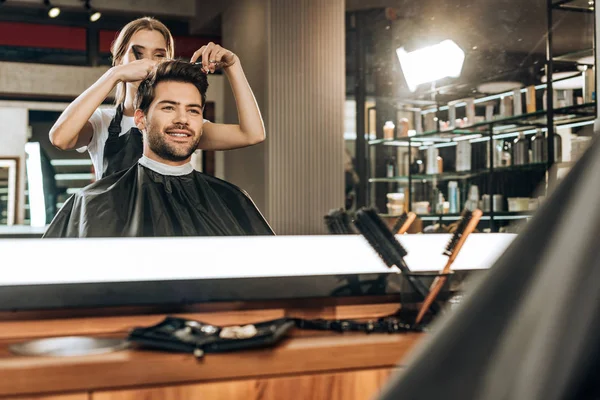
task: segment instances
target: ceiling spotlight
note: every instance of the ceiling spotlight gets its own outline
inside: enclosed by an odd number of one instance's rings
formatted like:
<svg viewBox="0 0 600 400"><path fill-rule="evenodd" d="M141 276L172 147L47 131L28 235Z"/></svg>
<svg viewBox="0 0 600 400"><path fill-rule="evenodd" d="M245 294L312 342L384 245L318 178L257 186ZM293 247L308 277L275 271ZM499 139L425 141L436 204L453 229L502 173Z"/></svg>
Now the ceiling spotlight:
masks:
<svg viewBox="0 0 600 400"><path fill-rule="evenodd" d="M60 8L51 5L50 0L44 0L44 4L46 7L48 12L48 16L51 18L56 18L60 13Z"/></svg>
<svg viewBox="0 0 600 400"><path fill-rule="evenodd" d="M90 0L86 0L85 5L86 10L87 10L89 15L89 19L91 22L95 22L99 20L102 16L101 12L98 11L92 8L90 4Z"/></svg>

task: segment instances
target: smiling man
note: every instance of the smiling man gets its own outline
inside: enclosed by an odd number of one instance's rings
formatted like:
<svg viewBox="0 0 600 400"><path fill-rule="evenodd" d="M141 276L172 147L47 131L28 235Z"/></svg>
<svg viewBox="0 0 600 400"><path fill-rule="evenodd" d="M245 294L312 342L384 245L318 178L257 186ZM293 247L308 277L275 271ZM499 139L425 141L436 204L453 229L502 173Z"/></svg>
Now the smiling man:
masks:
<svg viewBox="0 0 600 400"><path fill-rule="evenodd" d="M198 66L184 61L164 61L159 64L139 86L136 99L135 123L143 136L143 156L135 166L102 179L88 186L67 200L46 231L44 237L180 236L273 235L272 230L252 201L242 190L224 181L193 170L190 160L202 136L203 112L208 84L206 76Z"/></svg>

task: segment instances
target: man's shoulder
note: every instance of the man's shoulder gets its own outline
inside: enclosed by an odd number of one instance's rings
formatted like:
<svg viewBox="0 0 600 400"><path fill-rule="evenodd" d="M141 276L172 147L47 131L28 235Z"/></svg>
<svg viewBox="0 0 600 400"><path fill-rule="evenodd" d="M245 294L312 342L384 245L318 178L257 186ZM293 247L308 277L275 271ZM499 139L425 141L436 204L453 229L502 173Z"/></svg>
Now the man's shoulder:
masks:
<svg viewBox="0 0 600 400"><path fill-rule="evenodd" d="M236 192L238 192L246 197L249 197L247 192L241 188L236 185L224 180L195 170L193 173L196 175L201 176L213 189L217 190L221 189L222 190L226 190Z"/></svg>
<svg viewBox="0 0 600 400"><path fill-rule="evenodd" d="M137 163L135 166L127 170L125 170L109 175L108 177L102 178L86 186L76 193L75 196L81 198L86 197L92 195L97 195L106 192L109 188L113 187L116 183L130 174L132 169L137 169Z"/></svg>

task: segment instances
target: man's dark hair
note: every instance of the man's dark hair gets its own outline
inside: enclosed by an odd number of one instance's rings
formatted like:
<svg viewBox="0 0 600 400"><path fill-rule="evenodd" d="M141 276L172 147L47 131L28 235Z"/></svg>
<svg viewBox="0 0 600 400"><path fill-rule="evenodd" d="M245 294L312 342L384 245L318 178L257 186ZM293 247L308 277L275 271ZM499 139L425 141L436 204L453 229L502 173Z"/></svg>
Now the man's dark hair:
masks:
<svg viewBox="0 0 600 400"><path fill-rule="evenodd" d="M156 85L161 82L170 81L189 83L193 84L200 92L203 108L206 100L206 93L208 86L207 75L201 71L201 66L193 64L187 61L177 60L161 61L139 85L135 101L136 109L140 109L146 114L150 105L154 99Z"/></svg>

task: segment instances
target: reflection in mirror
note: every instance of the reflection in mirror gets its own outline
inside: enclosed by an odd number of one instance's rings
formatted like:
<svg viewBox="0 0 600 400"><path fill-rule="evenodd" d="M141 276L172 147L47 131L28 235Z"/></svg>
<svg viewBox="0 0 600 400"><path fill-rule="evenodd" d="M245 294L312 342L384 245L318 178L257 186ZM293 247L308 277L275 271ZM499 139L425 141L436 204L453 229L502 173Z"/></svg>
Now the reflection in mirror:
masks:
<svg viewBox="0 0 600 400"><path fill-rule="evenodd" d="M546 176L560 181L590 141L596 114L596 79L593 6L587 1L557 1L549 8L546 0L507 0L493 4L472 0L443 1L349 0L345 4L345 42L344 174L337 174L345 189L330 206L352 212L363 206L375 206L392 227L402 212L413 211L418 215L409 233L446 232L452 230L462 207L480 207L485 213L478 231L513 232L531 218L548 193ZM70 15L74 43L78 37L82 46L65 50L59 34L64 27L28 12L17 24L13 23L23 12L18 0L3 5L0 26L56 37L47 48L36 42L0 44L0 71L20 69L33 88L0 82L0 101L27 113L29 120L12 120L18 134L30 143L39 143L39 168L25 164L25 149L8 143L21 162L21 185L39 194L37 171L41 170L41 197L24 196L16 202L15 223L45 228L70 196L101 177L87 151L73 151L83 143L56 143L72 151L58 150L47 137L65 108L112 67L111 45L119 33L133 18L107 12L93 25L100 34L93 46L85 46L89 25ZM122 46L127 54L115 63L160 57L189 59L205 43L240 42L244 39L226 28L229 6L223 5L220 18L200 29L203 7L198 4L195 17L183 19L178 13L161 21L174 36L175 54L147 54L134 41L147 40L164 44L165 52L169 53L169 42L163 35L135 36ZM194 154L194 169L235 182L253 198L265 216L274 212L265 205L279 204L261 191L266 185L251 181L255 176L268 177L261 165L274 165L259 145L247 152L205 151ZM210 85L203 118L215 125L236 120L238 106L232 102L229 75L218 69L209 75ZM262 69L263 61L240 48L230 49L244 67L262 108L267 91L281 89L261 87L264 73L253 76L253 69ZM97 108L107 115L115 114L116 92L112 91ZM309 212L322 218L332 209L316 202ZM292 69L274 64L275 69L291 79L302 79ZM297 133L293 128L287 132L272 131L272 138L282 139ZM294 201L287 199L281 215L293 215ZM302 175L308 169L292 162L283 165ZM132 110L127 110L125 128L134 127ZM315 38L320 48L335 48L324 38ZM308 229L320 234L327 230L324 224ZM308 188L308 176L293 183ZM135 86L128 83L130 101ZM18 104L22 98L38 104ZM46 86L52 86L55 92L42 92ZM70 74L82 73L72 80Z"/></svg>
<svg viewBox="0 0 600 400"><path fill-rule="evenodd" d="M478 227L479 232L518 232L535 213L556 182L564 178L592 137L594 121L597 117L594 4L586 1L506 1L487 4L475 1L424 1L417 2L384 2L387 7L369 8L356 1L349 1L347 48L347 70L346 147L355 158L361 182L356 188L358 205L375 206L391 226L404 212L413 211L418 217L409 232L435 233L453 231L462 208L483 210L484 214ZM358 135L364 125L366 136Z"/></svg>

